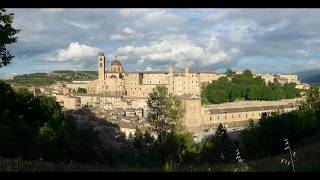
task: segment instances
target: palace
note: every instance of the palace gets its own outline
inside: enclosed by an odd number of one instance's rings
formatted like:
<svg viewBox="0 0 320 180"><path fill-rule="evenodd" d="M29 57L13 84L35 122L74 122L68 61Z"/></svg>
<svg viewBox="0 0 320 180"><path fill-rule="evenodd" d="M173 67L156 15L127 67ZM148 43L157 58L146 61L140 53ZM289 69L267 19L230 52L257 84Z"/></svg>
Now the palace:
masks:
<svg viewBox="0 0 320 180"><path fill-rule="evenodd" d="M98 59L98 79L87 84L87 90L89 94L119 95L129 96L136 97L148 97L149 93L158 85L162 85L167 87L169 92L175 94L175 95L190 94L200 95L201 84L204 82L210 82L217 79L222 76L225 76L212 72L190 72L186 64L184 68L184 72L175 72L172 64L170 64L167 71L161 71L129 72L125 71L122 64L116 56L112 61L107 71L105 71L105 57L103 53L100 53Z"/></svg>
<svg viewBox="0 0 320 180"><path fill-rule="evenodd" d="M201 85L206 82L210 82L218 79L225 75L212 72L190 72L188 66L185 66L182 72L174 70L173 65L170 64L167 71L159 71L131 72L125 71L120 60L116 57L112 60L107 71L105 69L105 56L101 52L98 57L98 79L91 81L85 81L62 84L56 84L53 89L60 89L58 93L52 93L64 109L78 109L84 106L92 108L97 110L108 117L108 119L125 119L129 122L136 122L131 119L145 120L149 110L147 104L147 99L152 91L158 84L167 87L169 92L177 96L182 102L185 112L182 122L188 132L197 133L209 129L216 128L220 122L228 128L243 126L247 125L250 120L256 120L260 119L263 113L277 112L288 112L294 110L299 99L284 100L276 101L246 101L229 103L225 103L218 105L202 105L200 96L201 92ZM301 84L295 75L254 74L254 76L260 76L266 83L277 81L282 84L293 82L299 85ZM74 93L79 87L87 89L87 93ZM301 86L304 89L308 87ZM130 132L135 129L129 129Z"/></svg>

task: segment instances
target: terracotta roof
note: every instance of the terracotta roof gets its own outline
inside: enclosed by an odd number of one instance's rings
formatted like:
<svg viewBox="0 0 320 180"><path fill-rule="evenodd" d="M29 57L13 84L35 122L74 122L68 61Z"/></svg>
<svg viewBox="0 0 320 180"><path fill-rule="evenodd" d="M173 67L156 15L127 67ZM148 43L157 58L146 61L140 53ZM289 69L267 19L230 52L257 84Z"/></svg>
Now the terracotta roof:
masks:
<svg viewBox="0 0 320 180"><path fill-rule="evenodd" d="M220 114L231 113L244 112L257 111L270 110L274 110L287 108L291 108L294 106L289 104L287 105L271 106L252 107L235 108L219 109L213 109L209 110L210 114Z"/></svg>

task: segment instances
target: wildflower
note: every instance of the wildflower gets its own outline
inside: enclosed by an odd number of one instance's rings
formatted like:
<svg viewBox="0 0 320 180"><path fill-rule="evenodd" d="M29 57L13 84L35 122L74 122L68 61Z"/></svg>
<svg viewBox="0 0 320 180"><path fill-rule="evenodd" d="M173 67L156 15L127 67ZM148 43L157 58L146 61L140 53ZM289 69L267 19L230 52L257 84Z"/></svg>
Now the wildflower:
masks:
<svg viewBox="0 0 320 180"><path fill-rule="evenodd" d="M293 159L296 158L296 152L292 151L289 143L288 139L285 139L284 142L285 142L285 146L284 151L285 151L289 150L290 156L290 161L285 159L281 159L281 164L283 164L287 166L291 166L289 165L291 164L293 171L294 172L295 172L295 168Z"/></svg>

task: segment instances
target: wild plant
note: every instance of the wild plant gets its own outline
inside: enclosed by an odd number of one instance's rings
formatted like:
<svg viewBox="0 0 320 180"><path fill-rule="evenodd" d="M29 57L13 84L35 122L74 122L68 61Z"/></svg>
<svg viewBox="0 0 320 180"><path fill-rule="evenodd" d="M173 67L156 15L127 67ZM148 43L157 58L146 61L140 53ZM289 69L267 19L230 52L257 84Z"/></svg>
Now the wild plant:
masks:
<svg viewBox="0 0 320 180"><path fill-rule="evenodd" d="M290 155L290 160L285 159L281 159L281 164L283 164L287 166L290 166L290 164L294 173L295 171L295 167L294 160L296 157L296 152L292 151L291 146L290 148L290 144L288 140L289 139L285 139L284 141L285 145L284 151L289 151Z"/></svg>

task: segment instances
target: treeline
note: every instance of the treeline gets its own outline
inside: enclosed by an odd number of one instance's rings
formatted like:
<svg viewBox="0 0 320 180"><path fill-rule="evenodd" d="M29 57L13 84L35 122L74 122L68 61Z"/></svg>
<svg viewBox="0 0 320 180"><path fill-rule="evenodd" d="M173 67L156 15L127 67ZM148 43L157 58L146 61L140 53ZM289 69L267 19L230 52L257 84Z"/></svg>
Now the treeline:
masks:
<svg viewBox="0 0 320 180"><path fill-rule="evenodd" d="M241 74L236 74L232 72L228 71L226 77L221 77L216 81L211 81L213 83L203 84L202 89L202 103L207 104L213 103L214 104L218 104L226 102L232 102L238 100L265 100L269 101L283 99L291 99L296 97L300 95L300 90L296 89L294 83L289 83L282 85L278 82L270 83L266 84L262 78L258 76L254 77L250 70L246 70Z"/></svg>
<svg viewBox="0 0 320 180"><path fill-rule="evenodd" d="M34 85L38 86L43 85L50 85L55 83L55 80L52 78L46 73L32 73L34 74L30 74L18 75L13 78L14 79L7 81L10 83L22 85Z"/></svg>
<svg viewBox="0 0 320 180"><path fill-rule="evenodd" d="M263 115L258 124L251 124L247 129L243 131L241 135L244 146L243 150L248 158L258 158L270 156L279 154L284 151L284 140L289 139L292 147L294 147L298 144L305 139L314 135L320 131L320 101L319 87L315 86L311 86L309 90L305 101L300 103L298 110L283 114L274 113L272 114L263 114Z"/></svg>
<svg viewBox="0 0 320 180"><path fill-rule="evenodd" d="M88 80L92 80L97 79L97 72L95 71L69 71L66 70L62 71L54 71L51 73L38 73L28 74L18 75L13 78L13 80L9 80L8 82L10 83L22 85L34 85L38 86L45 85L49 85L53 84L57 81L72 82L72 81L81 80L83 81Z"/></svg>

